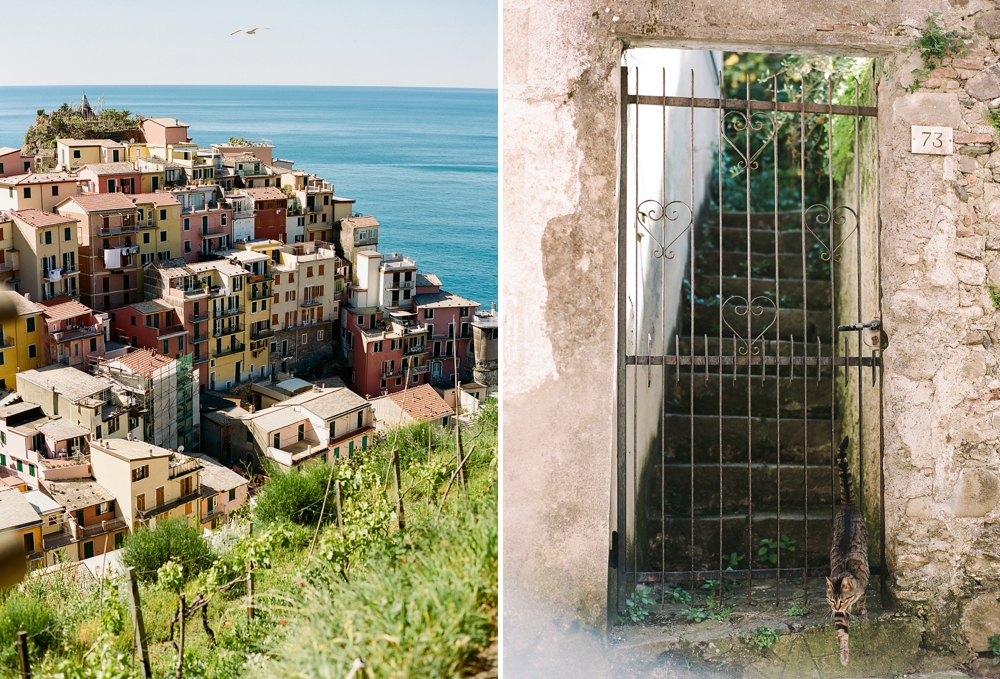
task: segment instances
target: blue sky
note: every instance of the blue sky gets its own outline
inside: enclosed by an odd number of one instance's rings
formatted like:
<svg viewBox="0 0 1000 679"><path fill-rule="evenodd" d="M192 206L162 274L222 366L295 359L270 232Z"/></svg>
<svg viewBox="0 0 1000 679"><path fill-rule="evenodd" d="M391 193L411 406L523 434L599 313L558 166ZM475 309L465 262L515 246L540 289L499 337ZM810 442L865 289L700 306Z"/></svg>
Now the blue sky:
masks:
<svg viewBox="0 0 1000 679"><path fill-rule="evenodd" d="M102 4L72 0L34 0L3 3L4 34L13 37L0 72L0 85L138 84L331 85L496 88L498 83L498 0L350 0L180 0ZM267 27L254 35L230 35L234 30Z"/></svg>

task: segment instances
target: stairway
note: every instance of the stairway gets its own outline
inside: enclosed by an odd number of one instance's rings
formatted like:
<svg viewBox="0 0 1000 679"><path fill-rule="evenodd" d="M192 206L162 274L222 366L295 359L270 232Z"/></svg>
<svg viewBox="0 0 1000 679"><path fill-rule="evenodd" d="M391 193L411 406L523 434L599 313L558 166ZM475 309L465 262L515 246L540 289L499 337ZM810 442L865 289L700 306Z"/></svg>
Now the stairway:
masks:
<svg viewBox="0 0 1000 679"><path fill-rule="evenodd" d="M682 366L667 368L662 443L657 439L640 490L639 543L648 571L686 571L692 568L692 527L694 531L694 570L718 569L721 531L722 553L745 556L736 568L748 568L747 555L753 555L753 568L774 567L757 557L761 538L777 540L780 502L780 534L795 540L796 551L782 552L782 566L809 566L827 565L834 494L839 492L832 469L832 442L838 440L832 368L812 366L757 366L736 365ZM835 331L831 308L830 265L819 256L824 251L812 234L805 232L805 263L799 212L779 214L776 258L774 213L751 215L749 234L750 295L776 301L780 284L780 313L761 302L762 313L751 322L750 336L765 333L756 346L764 356L830 356ZM718 213L701 224L695 261L693 318L690 302L690 280L685 281L685 299L678 340L669 347L681 356L739 356L747 335L746 316L737 315L734 300L724 309L724 323L719 322L719 297L747 297L748 234L746 213L723 213L720 225ZM747 534L752 500L752 538ZM828 242L827 232L815 233Z"/></svg>

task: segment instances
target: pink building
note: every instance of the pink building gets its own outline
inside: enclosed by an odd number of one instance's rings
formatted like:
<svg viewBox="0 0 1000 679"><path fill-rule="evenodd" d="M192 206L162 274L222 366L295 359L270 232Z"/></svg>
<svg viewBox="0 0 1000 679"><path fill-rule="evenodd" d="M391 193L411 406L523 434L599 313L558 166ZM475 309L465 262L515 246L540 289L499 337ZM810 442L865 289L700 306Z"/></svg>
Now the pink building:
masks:
<svg viewBox="0 0 1000 679"><path fill-rule="evenodd" d="M90 308L75 300L64 296L40 302L44 308L42 333L45 364L62 363L86 372L91 364L96 363L96 358L105 356L105 339L108 322L108 315L103 313L95 314Z"/></svg>
<svg viewBox="0 0 1000 679"><path fill-rule="evenodd" d="M211 458L203 455L196 458L202 465L200 477L201 499L201 522L204 528L216 529L221 524L227 522L230 513L244 504L248 498L248 488L249 480Z"/></svg>
<svg viewBox="0 0 1000 679"><path fill-rule="evenodd" d="M472 336L471 325L475 311L479 304L438 288L436 292L418 293L414 297L415 322L426 326L428 343L426 360L430 367L430 383L453 382L457 367L460 376L462 371L462 359L466 356Z"/></svg>
<svg viewBox="0 0 1000 679"><path fill-rule="evenodd" d="M21 149L15 149L8 147L0 147L0 177L5 177L34 172L34 164L35 160L34 156L28 156L22 155Z"/></svg>
<svg viewBox="0 0 1000 679"><path fill-rule="evenodd" d="M110 162L84 165L78 172L78 177L88 183L90 192L99 193L121 193L130 194L141 193L141 174L131 162Z"/></svg>
<svg viewBox="0 0 1000 679"><path fill-rule="evenodd" d="M181 205L180 255L187 264L212 259L206 256L215 251L230 249L233 241L232 206L225 202L221 189L216 185L205 185L201 186L188 186L171 192Z"/></svg>
<svg viewBox="0 0 1000 679"><path fill-rule="evenodd" d="M36 490L42 480L77 479L91 475L89 461L84 457L88 450L90 432L65 418L52 419L47 416L39 405L28 402L20 402L0 407L0 477L18 477Z"/></svg>
<svg viewBox="0 0 1000 679"><path fill-rule="evenodd" d="M188 125L174 118L157 117L144 119L140 125L147 145L156 146L161 146L177 144L186 144L192 140L187 135Z"/></svg>

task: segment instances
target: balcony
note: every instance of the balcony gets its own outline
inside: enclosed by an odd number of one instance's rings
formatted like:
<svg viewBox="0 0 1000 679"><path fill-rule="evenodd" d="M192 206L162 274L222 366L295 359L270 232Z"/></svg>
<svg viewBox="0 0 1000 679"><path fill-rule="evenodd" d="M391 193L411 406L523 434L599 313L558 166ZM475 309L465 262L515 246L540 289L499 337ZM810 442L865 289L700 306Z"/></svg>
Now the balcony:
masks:
<svg viewBox="0 0 1000 679"><path fill-rule="evenodd" d="M14 342L6 337L0 336L0 350L14 348L15 346Z"/></svg>
<svg viewBox="0 0 1000 679"><path fill-rule="evenodd" d="M273 272L269 272L261 274L255 273L251 269L250 274L251 272L250 283L259 283L263 281L269 282L274 280L274 276Z"/></svg>
<svg viewBox="0 0 1000 679"><path fill-rule="evenodd" d="M430 369L430 366L426 364L418 366L412 366L408 369L411 375L418 375L428 373Z"/></svg>
<svg viewBox="0 0 1000 679"><path fill-rule="evenodd" d="M93 336L103 334L103 327L97 324L88 326L69 326L66 330L53 333L51 335L54 341L58 343L82 339Z"/></svg>
<svg viewBox="0 0 1000 679"><path fill-rule="evenodd" d="M415 286L415 281L412 280L408 281L403 280L401 281L393 281L386 284L386 289L390 290L397 289L413 289Z"/></svg>
<svg viewBox="0 0 1000 679"><path fill-rule="evenodd" d="M208 356L192 355L192 365L199 365L208 362L209 359Z"/></svg>
<svg viewBox="0 0 1000 679"><path fill-rule="evenodd" d="M257 329L251 331L251 339L256 340L265 339L274 336L274 331L269 327L265 329Z"/></svg>
<svg viewBox="0 0 1000 679"><path fill-rule="evenodd" d="M101 524L90 526L80 527L77 531L78 539L86 539L108 532L112 532L126 527L127 525L123 519L115 518L104 522L107 526L106 531Z"/></svg>
<svg viewBox="0 0 1000 679"><path fill-rule="evenodd" d="M186 300L193 300L206 298L208 295L208 289L199 286L198 287L180 288L171 288L169 292L170 296L179 297Z"/></svg>
<svg viewBox="0 0 1000 679"><path fill-rule="evenodd" d="M4 272L13 271L17 269L17 268L13 263L9 262L0 262L0 272Z"/></svg>
<svg viewBox="0 0 1000 679"><path fill-rule="evenodd" d="M173 325L166 326L158 333L158 338L160 339L177 334L186 332L186 328L180 324L175 324Z"/></svg>
<svg viewBox="0 0 1000 679"><path fill-rule="evenodd" d="M98 227L97 231L100 236L108 236L128 234L137 233L138 229L138 224L126 224L128 225L112 226L102 226Z"/></svg>
<svg viewBox="0 0 1000 679"><path fill-rule="evenodd" d="M209 338L206 336L197 336L189 339L190 344L197 344L207 342Z"/></svg>
<svg viewBox="0 0 1000 679"><path fill-rule="evenodd" d="M203 238L215 237L226 234L226 230L220 226L213 226L207 229L203 229L198 232L198 235Z"/></svg>
<svg viewBox="0 0 1000 679"><path fill-rule="evenodd" d="M208 321L209 319L207 312L203 313L193 314L188 317L189 322L194 323L198 323Z"/></svg>
<svg viewBox="0 0 1000 679"><path fill-rule="evenodd" d="M233 211L233 219L251 218L255 215L252 209L246 210Z"/></svg>
<svg viewBox="0 0 1000 679"><path fill-rule="evenodd" d="M50 282L55 282L61 280L63 274L61 268L48 268L43 270L43 280Z"/></svg>
<svg viewBox="0 0 1000 679"><path fill-rule="evenodd" d="M300 306L304 307L308 307L319 306L324 302L321 298L314 298L305 297L300 302Z"/></svg>
<svg viewBox="0 0 1000 679"><path fill-rule="evenodd" d="M221 351L214 354L214 355L219 358L245 352L246 348L244 343L239 342L235 342Z"/></svg>
<svg viewBox="0 0 1000 679"><path fill-rule="evenodd" d="M213 337L217 338L246 331L246 326L237 322L231 326L223 326L223 327L214 329L213 333Z"/></svg>
<svg viewBox="0 0 1000 679"><path fill-rule="evenodd" d="M383 380L401 376L405 374L403 370L395 370L393 371L387 371L389 372L383 371L381 374L381 378Z"/></svg>
<svg viewBox="0 0 1000 679"><path fill-rule="evenodd" d="M426 353L426 345L420 344L415 344L411 346L404 348L403 355L405 356L412 355L416 355Z"/></svg>
<svg viewBox="0 0 1000 679"><path fill-rule="evenodd" d="M271 290L267 285L263 285L256 288L256 293L252 287L250 295L250 300L253 301L264 299L267 299L271 297Z"/></svg>
<svg viewBox="0 0 1000 679"><path fill-rule="evenodd" d="M214 318L222 318L230 316L235 316L243 314L246 312L245 308L236 307L234 308L224 308L220 309L216 308L214 314Z"/></svg>
<svg viewBox="0 0 1000 679"><path fill-rule="evenodd" d="M175 461L171 459L168 475L170 479L175 479L198 470L202 468L200 461L196 459L183 458L185 459Z"/></svg>

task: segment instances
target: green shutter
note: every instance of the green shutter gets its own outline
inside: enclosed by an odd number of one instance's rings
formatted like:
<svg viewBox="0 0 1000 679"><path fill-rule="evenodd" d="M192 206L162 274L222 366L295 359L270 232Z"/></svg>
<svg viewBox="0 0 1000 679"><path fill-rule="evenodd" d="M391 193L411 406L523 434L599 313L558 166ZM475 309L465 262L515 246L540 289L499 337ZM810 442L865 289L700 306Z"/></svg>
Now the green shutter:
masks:
<svg viewBox="0 0 1000 679"><path fill-rule="evenodd" d="M16 463L17 471L22 473L23 469L22 460L17 460Z"/></svg>
<svg viewBox="0 0 1000 679"><path fill-rule="evenodd" d="M353 457L354 443L354 441L350 441L349 444L348 457L351 458Z"/></svg>
<svg viewBox="0 0 1000 679"><path fill-rule="evenodd" d="M34 464L29 464L29 475L33 477L36 475L35 468Z"/></svg>
<svg viewBox="0 0 1000 679"><path fill-rule="evenodd" d="M94 555L94 545L93 541L84 543L84 558L92 558Z"/></svg>
<svg viewBox="0 0 1000 679"><path fill-rule="evenodd" d="M80 526L84 526L84 510L80 509L75 512L77 522Z"/></svg>
<svg viewBox="0 0 1000 679"><path fill-rule="evenodd" d="M338 459L340 458L340 447L335 447L334 452L335 458Z"/></svg>
<svg viewBox="0 0 1000 679"><path fill-rule="evenodd" d="M123 545L124 538L124 534L125 533L121 532L114 535L114 549L120 549Z"/></svg>
<svg viewBox="0 0 1000 679"><path fill-rule="evenodd" d="M367 436L363 436L362 441L362 449L363 451L367 449Z"/></svg>
<svg viewBox="0 0 1000 679"><path fill-rule="evenodd" d="M0 454L0 466L7 466L6 454Z"/></svg>

